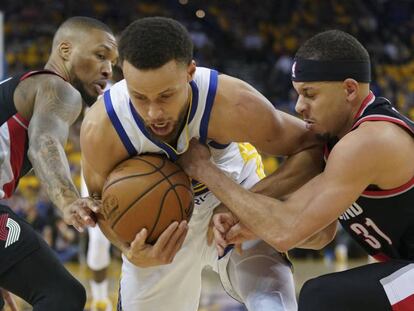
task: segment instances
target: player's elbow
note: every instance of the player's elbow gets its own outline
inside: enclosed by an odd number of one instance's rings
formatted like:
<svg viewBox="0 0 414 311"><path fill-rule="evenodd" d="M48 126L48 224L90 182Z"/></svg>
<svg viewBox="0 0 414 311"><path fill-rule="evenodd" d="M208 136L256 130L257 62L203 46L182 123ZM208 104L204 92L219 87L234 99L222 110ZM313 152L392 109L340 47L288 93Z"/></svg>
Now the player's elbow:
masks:
<svg viewBox="0 0 414 311"><path fill-rule="evenodd" d="M334 224L323 230L315 234L300 245L297 246L300 248L304 248L309 249L318 250L322 249L334 240L336 233L336 224Z"/></svg>
<svg viewBox="0 0 414 311"><path fill-rule="evenodd" d="M307 247L315 250L320 250L322 249L330 243L332 242L335 236L335 235L324 233L323 233L318 236L318 238L312 243L312 247Z"/></svg>
<svg viewBox="0 0 414 311"><path fill-rule="evenodd" d="M268 242L273 248L280 252L286 252L290 250L294 247L294 245L286 234L278 234L278 235L271 238Z"/></svg>
<svg viewBox="0 0 414 311"><path fill-rule="evenodd" d="M319 249L322 249L334 240L336 235L336 221L334 225L330 225L327 229L321 232L321 236L319 245Z"/></svg>

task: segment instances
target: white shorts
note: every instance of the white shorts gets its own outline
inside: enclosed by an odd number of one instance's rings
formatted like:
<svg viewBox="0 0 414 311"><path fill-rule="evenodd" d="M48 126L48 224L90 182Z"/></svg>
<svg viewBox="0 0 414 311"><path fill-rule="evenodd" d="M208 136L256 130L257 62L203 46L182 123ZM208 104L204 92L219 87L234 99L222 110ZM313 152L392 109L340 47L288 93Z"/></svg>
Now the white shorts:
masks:
<svg viewBox="0 0 414 311"><path fill-rule="evenodd" d="M215 245L208 246L206 236L209 223L214 209L220 202L212 193L208 192L195 197L195 205L193 215L189 224L189 231L181 249L176 255L172 263L167 265L147 268L138 268L123 257L122 274L120 285L120 301L118 310L129 311L194 311L198 310L201 288L201 274L203 269L208 266L212 267L214 271L218 272L227 292L235 298L245 303L249 310L296 310L296 304L292 273L289 265L280 254L263 242L257 243L248 250L241 256L231 251L223 258L219 260ZM249 188L259 181L258 175L251 170L246 176L239 176L238 180L242 181L244 187ZM244 274L240 269L250 270L259 266L258 275L250 276L246 279L239 276ZM237 284L239 281L247 284ZM263 305L261 301L266 301Z"/></svg>

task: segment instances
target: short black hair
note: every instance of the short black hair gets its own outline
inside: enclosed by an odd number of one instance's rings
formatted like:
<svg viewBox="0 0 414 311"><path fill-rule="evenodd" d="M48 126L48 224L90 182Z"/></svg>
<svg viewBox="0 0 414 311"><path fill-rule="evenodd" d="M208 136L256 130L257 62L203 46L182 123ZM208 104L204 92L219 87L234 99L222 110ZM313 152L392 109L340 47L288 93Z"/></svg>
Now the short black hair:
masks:
<svg viewBox="0 0 414 311"><path fill-rule="evenodd" d="M359 61L370 62L370 58L368 52L356 38L346 32L338 30L329 30L317 34L306 41L299 49L296 54L297 58L312 60L329 61Z"/></svg>
<svg viewBox="0 0 414 311"><path fill-rule="evenodd" d="M90 29L92 28L97 29L113 34L112 30L104 23L94 18L83 16L75 16L70 18L69 18L65 21L62 24L59 28L65 28L63 27L73 28L86 29Z"/></svg>
<svg viewBox="0 0 414 311"><path fill-rule="evenodd" d="M82 16L75 16L70 18L69 18L62 23L57 30L53 38L53 47L55 47L59 44L62 39L68 36L68 34L75 34L84 33L91 29L97 29L108 33L113 35L112 30L104 23L94 18Z"/></svg>
<svg viewBox="0 0 414 311"><path fill-rule="evenodd" d="M172 60L189 65L193 58L193 44L189 34L185 27L175 20L163 17L148 17L139 19L132 23L123 31L119 41L119 51L121 61L127 61L137 69L155 69L160 67Z"/></svg>

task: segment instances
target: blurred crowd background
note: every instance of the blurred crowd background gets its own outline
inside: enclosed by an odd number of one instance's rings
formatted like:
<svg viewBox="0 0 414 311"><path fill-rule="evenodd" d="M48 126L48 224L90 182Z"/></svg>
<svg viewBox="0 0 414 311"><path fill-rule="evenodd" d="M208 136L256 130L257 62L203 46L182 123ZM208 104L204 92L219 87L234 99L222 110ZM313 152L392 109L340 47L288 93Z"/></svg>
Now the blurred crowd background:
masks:
<svg viewBox="0 0 414 311"><path fill-rule="evenodd" d="M147 16L168 16L181 21L189 30L195 45L195 60L199 66L211 67L249 82L266 96L277 108L293 114L296 96L290 81L290 73L294 54L302 42L317 32L334 28L346 31L357 37L371 54L373 76L372 89L375 94L387 97L404 113L414 119L414 61L412 55L414 43L414 1L405 0L257 0L165 0L129 1L85 0L81 1L67 0L1 0L0 9L4 14L5 52L6 76L29 70L42 68L48 57L54 32L64 19L77 15L91 16L106 22L118 35L132 20ZM40 187L38 181L32 174L21 180L18 194L11 199L13 208L41 232L63 261L84 261L86 237L81 236L71 228L66 226ZM339 233L335 243L323 252L294 251L293 256L320 257L331 260L361 255L359 249ZM79 121L72 129L69 142L66 147L73 175L78 186L80 180ZM276 169L280 159L264 157L265 165L268 174Z"/></svg>

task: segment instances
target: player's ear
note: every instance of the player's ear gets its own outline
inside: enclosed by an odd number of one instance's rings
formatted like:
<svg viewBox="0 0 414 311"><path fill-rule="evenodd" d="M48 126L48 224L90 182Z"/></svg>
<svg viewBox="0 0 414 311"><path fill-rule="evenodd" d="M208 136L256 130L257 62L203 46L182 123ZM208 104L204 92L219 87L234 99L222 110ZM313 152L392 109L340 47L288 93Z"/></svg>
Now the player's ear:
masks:
<svg viewBox="0 0 414 311"><path fill-rule="evenodd" d="M344 80L343 84L346 98L348 102L352 102L356 99L357 99L359 91L359 85L357 81L353 79L349 78L345 80Z"/></svg>
<svg viewBox="0 0 414 311"><path fill-rule="evenodd" d="M62 41L58 46L58 52L61 58L66 61L69 60L70 54L71 56L72 49L72 45L70 42L66 41Z"/></svg>
<svg viewBox="0 0 414 311"><path fill-rule="evenodd" d="M192 79L193 81L194 74L196 70L196 63L193 59L188 66L187 71L187 79L189 83Z"/></svg>

